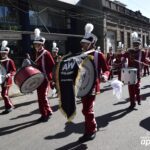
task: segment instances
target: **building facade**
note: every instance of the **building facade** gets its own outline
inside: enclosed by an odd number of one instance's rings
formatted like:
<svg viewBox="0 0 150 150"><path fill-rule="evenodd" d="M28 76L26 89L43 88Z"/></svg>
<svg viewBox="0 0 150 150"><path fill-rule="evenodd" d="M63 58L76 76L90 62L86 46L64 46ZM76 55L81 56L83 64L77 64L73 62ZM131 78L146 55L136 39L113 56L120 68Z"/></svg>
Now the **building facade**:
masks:
<svg viewBox="0 0 150 150"><path fill-rule="evenodd" d="M150 22L149 18L143 17L139 10L135 12L126 8L126 5L123 4L118 1L114 1L114 2L107 0L102 0L103 10L104 13L105 11L104 20L104 36L105 34L104 43L104 49L108 51L110 45L112 46L115 51L117 48L118 42L122 42L124 44L124 48L126 49L132 46L131 35L132 32L136 31L141 38L142 42L142 46L144 46L145 43L149 45L150 44L149 37L150 26Z"/></svg>
<svg viewBox="0 0 150 150"><path fill-rule="evenodd" d="M143 16L139 11L135 12L131 10L127 9L125 5L117 1L113 2L109 0L91 0L93 1L85 0L76 0L74 5L69 3L68 1L63 0L63 2L58 0L41 0L21 0L0 0L0 41L4 40L8 40L11 49L11 53L12 57L14 57L18 64L21 62L23 57L25 53L34 51L32 45L33 36L33 32L36 27L40 28L42 32L42 36L46 37L46 49L51 50L53 40L56 41L61 53L64 54L70 51L75 53L80 51L80 41L84 33L84 27L87 22L93 23L95 27L93 33L97 35L98 39L97 46L100 46L103 51L106 52L108 51L110 45L113 47L114 51L117 49L117 43L121 41L124 45L125 49L131 47L131 33L134 31L138 32L139 35L142 39L142 46L145 43L149 44L149 36L150 26L149 19Z"/></svg>

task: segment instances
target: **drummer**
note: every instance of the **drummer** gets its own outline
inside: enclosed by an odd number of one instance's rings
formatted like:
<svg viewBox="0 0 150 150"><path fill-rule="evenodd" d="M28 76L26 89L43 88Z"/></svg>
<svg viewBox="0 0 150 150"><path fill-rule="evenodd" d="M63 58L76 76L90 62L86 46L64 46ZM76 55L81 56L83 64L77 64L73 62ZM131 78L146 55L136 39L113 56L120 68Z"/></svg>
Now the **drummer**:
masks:
<svg viewBox="0 0 150 150"><path fill-rule="evenodd" d="M130 104L129 109L134 109L136 105L136 100L139 106L140 104L141 106L140 90L140 85L142 72L142 68L145 61L145 55L144 51L140 48L141 43L141 39L138 36L137 32L133 32L132 35L132 40L133 48L129 49L125 54L128 59L128 67L132 67L137 68L137 83L132 85L128 85L129 94Z"/></svg>
<svg viewBox="0 0 150 150"><path fill-rule="evenodd" d="M83 52L88 51L89 51L89 55L94 56L94 61L96 64L94 65L98 67L95 68L100 68L101 71L101 68L103 73L101 76L101 81L106 82L108 79L109 75L109 71L108 66L105 59L104 55L102 53L98 53L96 54L97 56L95 58L95 45L97 41L97 37L93 34L90 32L92 32L94 28L93 24L89 23L85 25L85 35L81 41L81 47ZM87 141L92 140L95 138L97 129L97 124L94 115L94 110L93 110L95 98L96 96L96 84L95 87L92 92L85 96L81 98L82 100L83 107L82 112L85 118L85 130L84 135L79 138L79 142L83 142Z"/></svg>
<svg viewBox="0 0 150 150"><path fill-rule="evenodd" d="M33 42L34 47L36 51L36 58L35 62L37 66L37 67L45 76L45 78L43 82L37 89L37 94L38 98L39 108L41 115L41 117L37 120L40 122L44 122L48 121L53 112L48 101L47 95L50 87L50 83L52 80L52 70L55 64L52 56L50 52L44 48L45 40L45 38L41 36L40 35L40 31L37 27L34 32L35 32L35 38Z"/></svg>
<svg viewBox="0 0 150 150"><path fill-rule="evenodd" d="M5 68L6 72L5 79L3 83L1 84L2 92L1 90L1 95L4 101L5 110L1 112L3 113L1 114L7 114L11 112L13 110L14 106L10 98L9 97L8 92L9 94L9 90L12 85L12 78L14 75L16 71L16 68L13 60L8 57L8 56L10 49L11 48L7 47L8 41L4 41L6 40L2 41L2 46L0 52L0 64Z"/></svg>

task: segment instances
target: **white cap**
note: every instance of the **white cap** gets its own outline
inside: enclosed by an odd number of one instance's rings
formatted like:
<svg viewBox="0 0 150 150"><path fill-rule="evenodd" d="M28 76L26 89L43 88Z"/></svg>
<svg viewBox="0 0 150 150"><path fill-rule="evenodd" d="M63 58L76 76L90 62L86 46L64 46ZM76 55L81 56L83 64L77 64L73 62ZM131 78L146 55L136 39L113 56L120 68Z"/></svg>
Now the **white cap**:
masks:
<svg viewBox="0 0 150 150"><path fill-rule="evenodd" d="M90 33L92 32L94 28L93 24L89 23L88 22L85 26L85 34L82 40L80 41L82 42L94 44L97 42L97 38L94 34Z"/></svg>
<svg viewBox="0 0 150 150"><path fill-rule="evenodd" d="M53 43L52 52L58 52L59 50L58 46L57 48L57 43L54 41Z"/></svg>
<svg viewBox="0 0 150 150"><path fill-rule="evenodd" d="M1 48L0 53L9 53L10 49L11 48L7 47L8 43L8 41L4 40L3 42L2 40L2 44Z"/></svg>
<svg viewBox="0 0 150 150"><path fill-rule="evenodd" d="M35 37L33 43L36 44L34 43L40 44L44 44L45 42L45 38L41 36L40 35L41 32L40 29L36 28L34 31Z"/></svg>
<svg viewBox="0 0 150 150"><path fill-rule="evenodd" d="M131 35L132 41L132 43L137 43L141 44L141 38L138 37L138 33L137 32L133 32Z"/></svg>

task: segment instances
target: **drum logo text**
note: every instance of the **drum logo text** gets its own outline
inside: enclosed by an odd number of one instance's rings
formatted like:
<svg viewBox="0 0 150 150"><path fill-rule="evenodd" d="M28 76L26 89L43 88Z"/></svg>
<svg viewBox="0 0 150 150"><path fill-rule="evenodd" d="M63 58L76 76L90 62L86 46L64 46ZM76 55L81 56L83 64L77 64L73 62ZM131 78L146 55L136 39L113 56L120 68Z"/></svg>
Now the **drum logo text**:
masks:
<svg viewBox="0 0 150 150"><path fill-rule="evenodd" d="M67 62L67 64L66 62L62 68L63 72L65 70L73 69L75 65L75 62Z"/></svg>

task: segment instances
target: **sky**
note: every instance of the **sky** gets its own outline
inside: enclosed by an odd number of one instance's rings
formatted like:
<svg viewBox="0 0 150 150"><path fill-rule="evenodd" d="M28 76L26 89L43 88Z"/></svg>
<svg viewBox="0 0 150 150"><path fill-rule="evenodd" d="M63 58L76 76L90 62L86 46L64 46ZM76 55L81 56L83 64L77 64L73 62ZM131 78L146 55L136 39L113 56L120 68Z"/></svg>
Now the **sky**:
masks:
<svg viewBox="0 0 150 150"><path fill-rule="evenodd" d="M150 18L150 0L118 0L121 2L127 5L126 7L134 11L139 10L141 11L142 15L147 17Z"/></svg>
<svg viewBox="0 0 150 150"><path fill-rule="evenodd" d="M74 5L75 4L80 0L60 0L58 1L66 2L67 1L69 3Z"/></svg>

